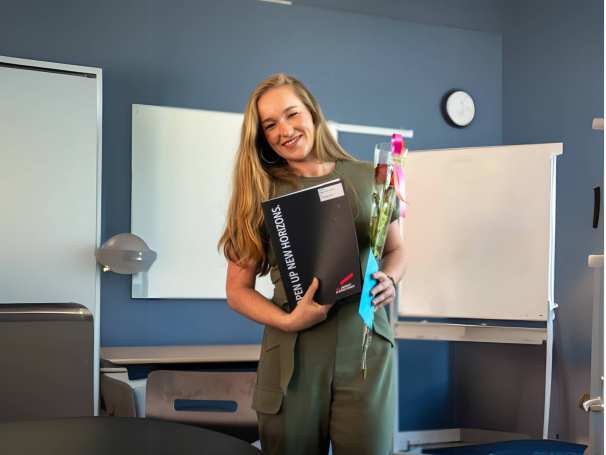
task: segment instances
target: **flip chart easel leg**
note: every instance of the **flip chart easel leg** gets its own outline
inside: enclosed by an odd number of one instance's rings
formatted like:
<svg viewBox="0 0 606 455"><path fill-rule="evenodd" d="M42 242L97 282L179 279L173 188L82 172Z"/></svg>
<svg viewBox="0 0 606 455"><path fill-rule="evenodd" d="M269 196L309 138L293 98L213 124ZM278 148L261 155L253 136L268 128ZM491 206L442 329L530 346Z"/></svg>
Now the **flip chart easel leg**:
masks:
<svg viewBox="0 0 606 455"><path fill-rule="evenodd" d="M548 439L549 433L550 402L551 398L552 372L553 350L553 323L555 316L555 309L557 308L557 304L553 304L549 303L550 308L547 323L546 352L545 390L544 405L543 432L543 439Z"/></svg>

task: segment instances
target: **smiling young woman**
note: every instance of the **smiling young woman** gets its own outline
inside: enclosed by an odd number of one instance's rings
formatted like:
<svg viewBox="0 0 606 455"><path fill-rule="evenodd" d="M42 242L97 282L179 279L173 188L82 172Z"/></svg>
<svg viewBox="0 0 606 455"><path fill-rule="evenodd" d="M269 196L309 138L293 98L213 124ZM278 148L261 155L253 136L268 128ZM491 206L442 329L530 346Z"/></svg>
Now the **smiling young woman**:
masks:
<svg viewBox="0 0 606 455"><path fill-rule="evenodd" d="M371 164L356 160L343 150L331 135L319 105L309 91L296 78L279 73L260 83L252 93L246 108L234 171L232 194L228 210L226 227L219 243L228 261L226 286L228 303L231 308L252 320L265 325L253 405L257 412L263 452L272 455L325 455L331 443L334 455L385 455L391 453L394 411L393 378L393 335L383 306L394 301L396 283L404 272L404 251L398 224L398 206L392 213L381 269L375 276L378 282L373 291L376 308L374 330L379 339L371 345L368 355L368 376L363 380L360 369L362 338L362 322L357 313L359 294L332 305L323 305L313 299L319 283L314 279L303 297L293 309L289 307L275 256L263 226L262 201L302 188L318 184L338 177L342 178L355 221L360 257L366 257L369 247L370 203L373 181L373 169ZM256 275L269 273L275 286L273 297L269 300L254 290Z"/></svg>

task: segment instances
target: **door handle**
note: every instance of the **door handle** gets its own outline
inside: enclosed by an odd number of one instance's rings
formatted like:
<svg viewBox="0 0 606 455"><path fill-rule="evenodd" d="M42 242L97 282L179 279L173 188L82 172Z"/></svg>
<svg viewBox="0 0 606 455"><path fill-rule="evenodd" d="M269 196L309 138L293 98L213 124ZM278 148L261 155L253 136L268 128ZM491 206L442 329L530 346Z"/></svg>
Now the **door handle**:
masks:
<svg viewBox="0 0 606 455"><path fill-rule="evenodd" d="M596 397L598 398L589 399L585 401L582 403L582 407L585 412L603 412L604 410L604 404L601 397Z"/></svg>

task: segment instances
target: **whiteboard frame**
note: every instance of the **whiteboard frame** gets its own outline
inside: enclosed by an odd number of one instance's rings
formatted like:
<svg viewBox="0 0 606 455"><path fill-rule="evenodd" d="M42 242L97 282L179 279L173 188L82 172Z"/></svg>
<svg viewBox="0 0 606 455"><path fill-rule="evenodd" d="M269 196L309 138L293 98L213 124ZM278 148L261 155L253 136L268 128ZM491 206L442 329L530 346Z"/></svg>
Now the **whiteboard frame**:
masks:
<svg viewBox="0 0 606 455"><path fill-rule="evenodd" d="M27 69L55 70L60 72L75 73L94 75L96 82L97 113L96 117L97 127L97 134L96 159L97 163L96 202L96 223L95 248L100 247L101 235L101 208L102 186L102 108L103 94L102 89L103 81L101 68L83 66L52 62L27 59L5 56L0 56L0 63L4 64L13 65ZM100 271L96 266L95 279L95 299L93 311L94 334L93 341L93 407L94 415L99 415L99 364L100 342ZM94 257L90 259L95 262Z"/></svg>
<svg viewBox="0 0 606 455"><path fill-rule="evenodd" d="M447 163L451 164L460 159L473 160L476 155L480 160L480 164L484 163L482 154L485 150L497 159L502 160L499 149L503 149L503 153L523 154L525 148L529 148L528 153L535 153L543 155L549 161L542 171L549 180L548 187L542 186L547 191L543 193L549 198L535 204L543 208L544 212L541 225L549 232L540 231L541 238L546 240L542 243L541 254L545 254L541 271L541 290L540 295L544 302L536 302L531 312L522 312L518 310L512 313L499 310L490 310L476 315L469 307L465 307L465 312L458 312L448 308L437 312L432 310L425 304L419 310L409 303L406 307L398 308L398 317L417 317L422 319L443 318L456 318L484 320L510 320L544 322L549 321L549 313L554 301L554 271L556 180L556 157L562 154L563 145L558 143L511 145L499 146L458 148L435 150L423 150L413 153L420 160L419 165L427 165L429 156L437 156L441 153L450 153ZM418 282L403 295L409 296L411 289L418 290ZM411 237L405 233L406 223L402 227L403 238ZM420 256L417 250L417 256L419 260L424 261ZM415 278L419 279L417 267ZM426 267L431 263L426 262L422 267ZM418 228L413 233L419 235ZM495 197L500 197L501 191ZM406 287L406 283L401 286Z"/></svg>
<svg viewBox="0 0 606 455"><path fill-rule="evenodd" d="M237 145L243 114L239 113L156 105L132 104L131 232L143 238L159 255L149 271L133 274L131 284L131 299L226 299L224 280L228 262L215 246L224 228L225 214L233 181L232 170L237 154ZM228 136L232 143L221 143L223 153L213 169L213 176L219 189L213 187L198 177L199 184L194 191L168 188L178 181L194 182L195 169L209 167L217 157L207 150L208 145L190 147L193 137L202 134L199 128L192 128L193 123L205 128L214 128L213 141L220 142ZM256 278L255 289L267 298L271 298L273 287L269 275ZM177 124L185 130L175 139L166 134ZM226 133L220 130L228 121L239 130ZM163 189L158 196L149 193L150 184ZM158 219L164 219L164 232L158 230ZM199 226L202 233L191 234L191 226ZM179 201L180 208L174 213L174 201ZM158 131L155 138L149 131ZM226 199L217 198L221 192ZM210 242L199 239L215 239ZM183 224L189 229L180 229Z"/></svg>

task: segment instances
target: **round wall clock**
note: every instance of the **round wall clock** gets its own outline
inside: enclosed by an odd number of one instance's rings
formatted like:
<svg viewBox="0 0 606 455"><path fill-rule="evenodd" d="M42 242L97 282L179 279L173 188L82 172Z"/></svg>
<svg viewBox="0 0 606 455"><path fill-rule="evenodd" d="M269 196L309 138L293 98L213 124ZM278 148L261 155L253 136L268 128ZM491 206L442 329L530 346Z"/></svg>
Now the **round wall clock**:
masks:
<svg viewBox="0 0 606 455"><path fill-rule="evenodd" d="M475 115L475 105L472 97L466 92L462 90L451 90L443 97L441 107L444 118L451 126L459 128L467 127L472 121Z"/></svg>

